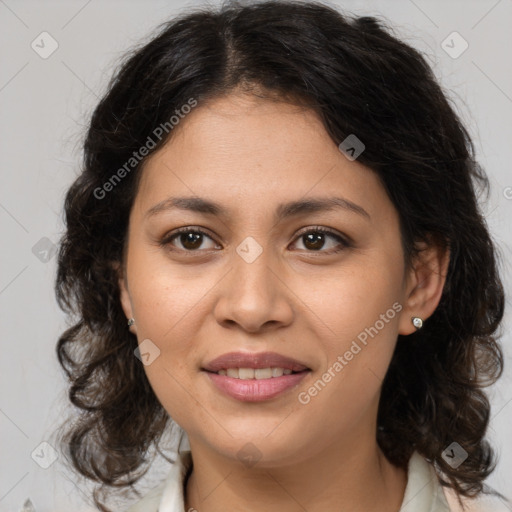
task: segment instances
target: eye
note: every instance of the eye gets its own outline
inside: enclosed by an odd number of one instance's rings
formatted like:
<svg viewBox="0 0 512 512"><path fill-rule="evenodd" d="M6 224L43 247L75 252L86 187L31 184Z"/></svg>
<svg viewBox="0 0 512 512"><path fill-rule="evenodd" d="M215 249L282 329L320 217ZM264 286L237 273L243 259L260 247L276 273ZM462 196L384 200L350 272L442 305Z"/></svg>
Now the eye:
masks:
<svg viewBox="0 0 512 512"><path fill-rule="evenodd" d="M302 241L305 249L309 252L321 252L331 254L340 252L344 249L350 247L350 243L339 234L329 229L318 226L319 227L311 228L299 234L297 241ZM326 242L330 240L332 241L326 245L329 245L328 250L320 250L325 248ZM334 239L335 243L332 242Z"/></svg>
<svg viewBox="0 0 512 512"><path fill-rule="evenodd" d="M161 242L162 246L175 246L175 240L181 245L176 248L188 252L192 252L200 249L205 239L206 238L215 243L213 247L202 247L205 250L211 249L219 247L207 233L201 229L196 227L185 227L176 230L165 237Z"/></svg>
<svg viewBox="0 0 512 512"><path fill-rule="evenodd" d="M176 230L164 237L160 243L161 246L166 247L170 246L184 252L192 253L200 250L219 249L220 247L207 232L198 227L184 227ZM318 226L304 231L297 236L295 243L301 240L305 249L299 248L299 250L305 250L308 252L319 252L330 254L341 252L342 250L351 246L350 242L333 230ZM210 247L202 247L206 239L210 241ZM327 246L327 250L322 250Z"/></svg>

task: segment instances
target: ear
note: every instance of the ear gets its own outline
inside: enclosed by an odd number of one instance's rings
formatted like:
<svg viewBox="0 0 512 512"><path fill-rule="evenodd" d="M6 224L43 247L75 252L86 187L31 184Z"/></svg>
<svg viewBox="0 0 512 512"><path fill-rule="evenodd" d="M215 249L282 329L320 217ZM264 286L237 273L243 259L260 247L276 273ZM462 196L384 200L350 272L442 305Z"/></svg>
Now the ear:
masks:
<svg viewBox="0 0 512 512"><path fill-rule="evenodd" d="M112 264L114 268L118 275L118 282L120 293L120 297L121 305L127 320L134 317L132 304L127 283L126 276L123 270L123 266L118 261ZM130 331L134 334L136 334L136 325L134 324L128 327Z"/></svg>
<svg viewBox="0 0 512 512"><path fill-rule="evenodd" d="M450 251L448 247L444 247L432 241L428 243L422 242L415 244L419 251L413 262L407 276L405 291L405 301L399 324L399 334L408 335L417 331L412 322L412 317L419 317L424 321L432 315L437 307L441 298L446 279L450 256Z"/></svg>

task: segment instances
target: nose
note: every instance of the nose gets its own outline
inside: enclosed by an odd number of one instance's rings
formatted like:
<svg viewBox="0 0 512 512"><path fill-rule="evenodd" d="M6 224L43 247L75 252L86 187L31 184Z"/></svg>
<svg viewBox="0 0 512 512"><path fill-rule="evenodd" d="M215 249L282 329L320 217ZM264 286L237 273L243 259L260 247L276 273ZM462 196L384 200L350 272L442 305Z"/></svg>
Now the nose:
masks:
<svg viewBox="0 0 512 512"><path fill-rule="evenodd" d="M247 332L253 333L270 329L274 329L288 325L293 321L294 311L292 304L293 293L287 286L283 279L283 272L279 272L278 265L268 250L264 250L255 261L247 262L234 251L232 269L219 285L219 298L215 306L214 313L217 322L224 327L231 327L237 325Z"/></svg>

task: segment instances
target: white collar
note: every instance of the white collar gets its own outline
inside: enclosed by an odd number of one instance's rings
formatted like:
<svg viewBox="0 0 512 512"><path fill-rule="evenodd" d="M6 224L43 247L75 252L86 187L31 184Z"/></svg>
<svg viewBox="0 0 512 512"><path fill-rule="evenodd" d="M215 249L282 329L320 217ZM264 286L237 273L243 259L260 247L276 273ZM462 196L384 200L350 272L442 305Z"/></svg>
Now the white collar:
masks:
<svg viewBox="0 0 512 512"><path fill-rule="evenodd" d="M450 510L448 503L433 466L426 461L418 452L414 452L409 461L408 466L408 480L400 510L400 512L449 512Z"/></svg>

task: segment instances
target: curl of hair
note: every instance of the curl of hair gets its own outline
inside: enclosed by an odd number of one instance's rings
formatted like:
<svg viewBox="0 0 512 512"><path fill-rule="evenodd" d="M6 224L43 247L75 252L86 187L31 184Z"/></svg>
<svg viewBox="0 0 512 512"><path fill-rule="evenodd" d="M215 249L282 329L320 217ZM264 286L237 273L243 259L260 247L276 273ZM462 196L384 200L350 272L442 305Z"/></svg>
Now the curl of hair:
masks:
<svg viewBox="0 0 512 512"><path fill-rule="evenodd" d="M148 42L126 56L93 113L84 144L83 170L67 193L65 203L66 231L60 243L56 289L59 305L77 321L61 335L57 345L58 358L70 381L69 399L81 412L63 440L75 470L106 488L132 486L147 470L147 448L158 443L170 419L152 391L140 361L133 355L138 341L127 329L119 298L118 264L122 263L129 216L146 156L121 181L112 182L112 177L174 112L194 98L200 105L239 89L265 98L308 107L316 112L336 145L353 133L367 146L357 160L376 172L399 214L405 263L410 264L422 240L450 248L450 262L443 294L437 309L419 332L399 338L382 390L378 414L377 442L391 462L404 468L415 449L442 470L441 482L463 496L473 497L483 491L483 481L494 468L495 454L485 438L491 408L483 388L499 378L504 360L495 334L504 313L504 294L497 266L497 254L477 203L476 186L489 187L487 176L474 160L474 147L469 135L436 80L423 55L395 37L383 22L375 18L345 15L322 3L291 1L263 1L246 6L233 2L215 9L200 8L171 20ZM442 451L455 440L468 452L468 459L456 470L443 460ZM157 151L172 135L171 129L150 151ZM95 503L104 511L108 511L95 494ZM112 191L102 188L110 180Z"/></svg>

